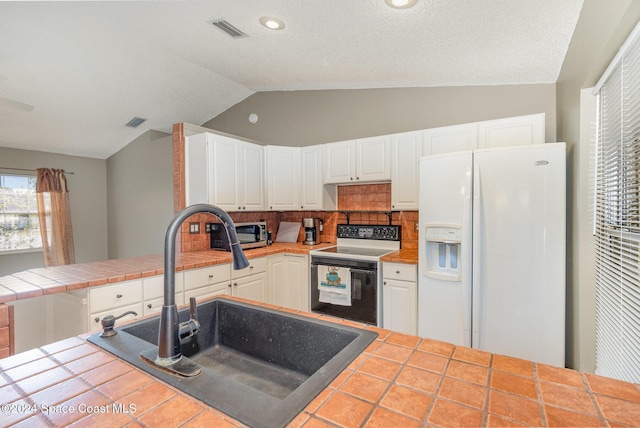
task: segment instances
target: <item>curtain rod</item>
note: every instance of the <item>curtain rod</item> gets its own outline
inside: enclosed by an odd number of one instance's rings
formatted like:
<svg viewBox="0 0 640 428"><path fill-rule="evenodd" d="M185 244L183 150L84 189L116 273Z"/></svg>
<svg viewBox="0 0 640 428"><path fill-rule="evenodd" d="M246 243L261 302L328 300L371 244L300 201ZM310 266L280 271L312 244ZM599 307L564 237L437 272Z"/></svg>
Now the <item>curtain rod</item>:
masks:
<svg viewBox="0 0 640 428"><path fill-rule="evenodd" d="M33 172L37 172L37 170L33 169L16 168L8 167L4 167L0 166L0 170L5 170L22 171ZM69 174L73 175L76 173L72 172L65 171L64 170L65 174Z"/></svg>

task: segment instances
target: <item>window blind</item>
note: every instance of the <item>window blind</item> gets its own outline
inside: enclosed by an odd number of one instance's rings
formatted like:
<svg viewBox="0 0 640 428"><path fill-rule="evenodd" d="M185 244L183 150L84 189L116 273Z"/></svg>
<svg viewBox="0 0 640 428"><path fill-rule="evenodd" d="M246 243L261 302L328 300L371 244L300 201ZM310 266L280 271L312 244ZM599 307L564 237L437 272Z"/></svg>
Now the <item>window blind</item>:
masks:
<svg viewBox="0 0 640 428"><path fill-rule="evenodd" d="M596 187L595 233L596 247L596 373L601 375L636 383L640 382L640 50L639 23L605 74L606 78L598 84L598 136Z"/></svg>

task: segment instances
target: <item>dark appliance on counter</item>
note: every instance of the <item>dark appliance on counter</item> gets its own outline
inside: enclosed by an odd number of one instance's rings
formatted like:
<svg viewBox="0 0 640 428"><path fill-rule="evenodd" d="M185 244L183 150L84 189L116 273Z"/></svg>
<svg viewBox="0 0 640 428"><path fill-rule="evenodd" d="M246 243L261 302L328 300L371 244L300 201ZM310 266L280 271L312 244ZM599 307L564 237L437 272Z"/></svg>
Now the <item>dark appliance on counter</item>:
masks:
<svg viewBox="0 0 640 428"><path fill-rule="evenodd" d="M257 248L267 246L267 237L266 222L251 222L249 223L235 223L236 232L242 249L246 249ZM212 249L230 251L229 245L224 226L220 223L210 223L210 245Z"/></svg>
<svg viewBox="0 0 640 428"><path fill-rule="evenodd" d="M343 224L337 226L337 246L310 251L311 275L310 286L311 312L326 314L382 327L382 300L380 259L384 255L400 249L400 226L392 225L355 225Z"/></svg>
<svg viewBox="0 0 640 428"><path fill-rule="evenodd" d="M317 218L303 218L302 223L305 230L304 234L305 238L303 242L304 245L314 245L318 243L318 235L321 230L321 220Z"/></svg>

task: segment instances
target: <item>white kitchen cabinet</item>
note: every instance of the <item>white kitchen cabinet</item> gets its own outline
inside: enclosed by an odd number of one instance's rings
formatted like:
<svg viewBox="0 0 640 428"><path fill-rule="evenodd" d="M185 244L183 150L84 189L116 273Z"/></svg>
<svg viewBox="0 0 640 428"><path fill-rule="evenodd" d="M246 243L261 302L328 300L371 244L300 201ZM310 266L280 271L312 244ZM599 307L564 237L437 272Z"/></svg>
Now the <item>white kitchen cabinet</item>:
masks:
<svg viewBox="0 0 640 428"><path fill-rule="evenodd" d="M164 275L158 275L142 279L143 295L143 312L144 316L160 312L164 302ZM184 276L182 271L175 273L175 303L179 306L184 304Z"/></svg>
<svg viewBox="0 0 640 428"><path fill-rule="evenodd" d="M419 159L422 147L422 131L403 133L391 135L391 210L418 210L419 202Z"/></svg>
<svg viewBox="0 0 640 428"><path fill-rule="evenodd" d="M268 264L268 275L269 303L288 308L302 311L309 312L309 265L308 256L299 254L291 254L285 253L269 256Z"/></svg>
<svg viewBox="0 0 640 428"><path fill-rule="evenodd" d="M330 143L325 144L325 160L324 167L325 171L324 178L324 183L347 183L355 181L355 154L356 156L355 140Z"/></svg>
<svg viewBox="0 0 640 428"><path fill-rule="evenodd" d="M300 148L296 147L270 146L266 146L267 170L267 204L269 210L283 211L286 210L300 210L300 205L299 199L300 191Z"/></svg>
<svg viewBox="0 0 640 428"><path fill-rule="evenodd" d="M541 144L545 143L545 113L535 114L481 122L478 123L478 148L485 148L504 147L520 145Z"/></svg>
<svg viewBox="0 0 640 428"><path fill-rule="evenodd" d="M222 294L231 294L231 267L229 263L226 263L202 268L192 269L184 271L184 301L189 302L190 297L196 297L198 300Z"/></svg>
<svg viewBox="0 0 640 428"><path fill-rule="evenodd" d="M387 181L391 179L390 164L390 136L386 135L356 140L356 181Z"/></svg>
<svg viewBox="0 0 640 428"><path fill-rule="evenodd" d="M428 129L423 131L423 156L462 151L486 148L504 147L520 145L541 144L545 142L545 113L520 116L442 127Z"/></svg>
<svg viewBox="0 0 640 428"><path fill-rule="evenodd" d="M121 322L131 319L143 316L143 311L142 280L134 280L120 282L109 285L90 288L87 294L88 299L89 319L88 323L90 332L99 331L101 328L101 318L106 315L110 315L118 316L128 311L134 311L137 315L128 315L118 320Z"/></svg>
<svg viewBox="0 0 640 428"><path fill-rule="evenodd" d="M264 155L265 147L260 145L244 142L239 142L237 146L239 150L240 162L239 168L241 172L240 175L240 192L238 210L259 211L266 209L265 175L264 166Z"/></svg>
<svg viewBox="0 0 640 428"><path fill-rule="evenodd" d="M325 144L325 175L324 184L339 183L351 183L377 181L390 181L390 135L380 136Z"/></svg>
<svg viewBox="0 0 640 428"><path fill-rule="evenodd" d="M229 137L210 133L203 133L187 137L185 144L185 200L187 206L197 203L211 203L227 211L260 211L265 209L266 203L264 168L264 146L250 143Z"/></svg>
<svg viewBox="0 0 640 428"><path fill-rule="evenodd" d="M417 284L417 266L412 264L383 262L383 327L387 329L407 334L417 335L417 315L418 307Z"/></svg>
<svg viewBox="0 0 640 428"><path fill-rule="evenodd" d="M315 145L300 148L300 210L320 210L324 209L323 198L324 193L323 182L323 159L324 145Z"/></svg>
<svg viewBox="0 0 640 428"><path fill-rule="evenodd" d="M240 270L231 270L231 295L257 301L263 303L267 302L267 257L259 257L261 258L249 259L249 266Z"/></svg>
<svg viewBox="0 0 640 428"><path fill-rule="evenodd" d="M456 125L428 129L423 131L422 156L470 150L477 148L477 133L478 127L477 123L470 123L466 124Z"/></svg>

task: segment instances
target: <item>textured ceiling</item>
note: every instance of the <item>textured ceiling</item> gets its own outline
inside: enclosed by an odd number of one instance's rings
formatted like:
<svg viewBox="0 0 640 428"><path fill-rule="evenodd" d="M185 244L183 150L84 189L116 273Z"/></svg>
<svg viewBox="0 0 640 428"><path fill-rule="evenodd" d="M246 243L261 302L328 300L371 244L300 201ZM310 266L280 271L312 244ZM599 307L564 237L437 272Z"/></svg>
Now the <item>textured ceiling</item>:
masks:
<svg viewBox="0 0 640 428"><path fill-rule="evenodd" d="M217 0L213 1L19 2L0 2L0 146L106 158L150 128L170 132L173 122L203 123L257 91L321 89L486 85L552 83L557 79L582 6L582 0L423 0L410 10L390 10L382 0ZM245 38L234 40L208 23L221 17L249 35ZM257 23L261 15L277 16L287 24L283 31L269 31ZM150 119L135 130L123 126L134 116Z"/></svg>

